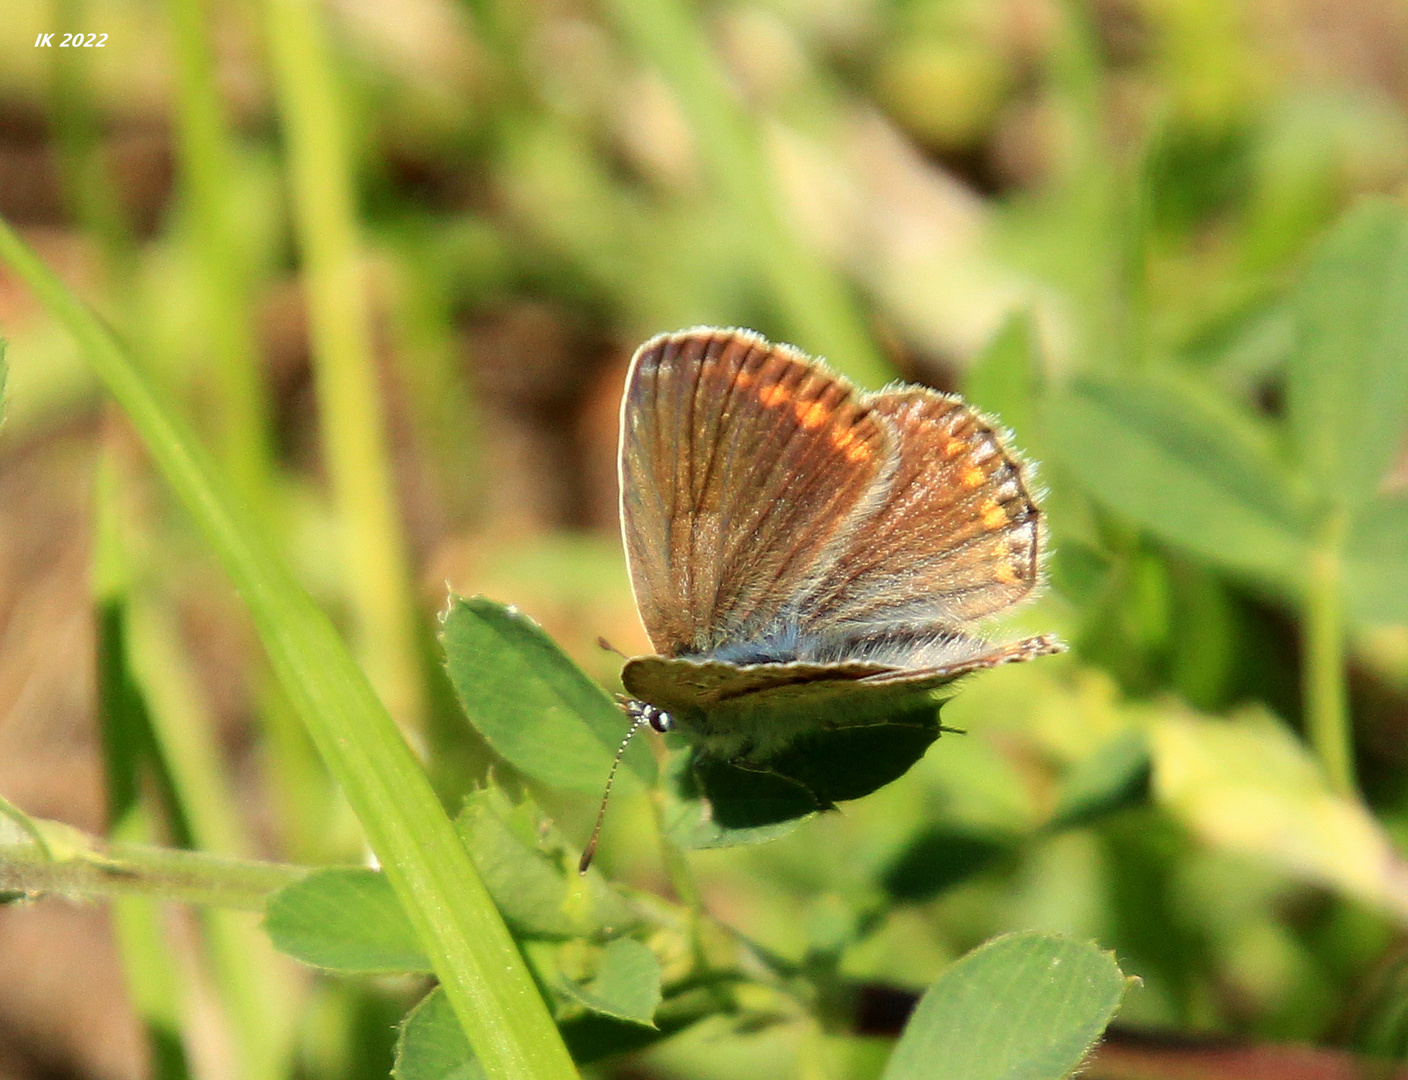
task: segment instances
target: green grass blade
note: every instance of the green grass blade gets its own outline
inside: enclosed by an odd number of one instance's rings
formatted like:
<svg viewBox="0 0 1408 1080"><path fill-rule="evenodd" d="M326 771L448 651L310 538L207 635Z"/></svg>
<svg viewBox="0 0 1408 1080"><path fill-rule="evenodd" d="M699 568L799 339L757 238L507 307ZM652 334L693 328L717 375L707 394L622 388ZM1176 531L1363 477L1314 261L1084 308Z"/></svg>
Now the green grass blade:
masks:
<svg viewBox="0 0 1408 1080"><path fill-rule="evenodd" d="M0 222L0 254L69 331L141 436L157 465L207 537L247 603L277 676L335 778L340 782L417 931L459 1019L489 1076L526 1080L576 1076L575 1069L515 945L415 757L330 622L300 586L256 522L244 515L230 488L189 431L113 336L6 225Z"/></svg>
<svg viewBox="0 0 1408 1080"><path fill-rule="evenodd" d="M189 987L183 983L164 930L160 905L151 898L143 896L112 897L113 930L121 957L128 996L142 1024L152 1059L152 1080L189 1080L189 1064L181 1034L182 1025L181 1002L188 997ZM129 827L135 823L136 818L128 818Z"/></svg>
<svg viewBox="0 0 1408 1080"><path fill-rule="evenodd" d="M206 0L168 0L177 82L174 116L182 194L191 219L195 262L200 279L203 323L219 383L218 416L221 457L243 497L262 508L272 470L267 401L262 381L253 321L250 272L237 242L238 216L231 214L233 154L221 104L208 32Z"/></svg>
<svg viewBox="0 0 1408 1080"><path fill-rule="evenodd" d="M416 607L394 489L371 340L370 319L344 134L344 117L337 96L329 50L316 5L307 0L266 0L266 26L283 128L286 134L292 203L302 257L320 420L321 444L345 538L343 547L348 589L358 628L358 648L374 686L396 720L414 730L422 727L426 702L416 638Z"/></svg>
<svg viewBox="0 0 1408 1080"><path fill-rule="evenodd" d="M128 664L148 706L152 733L159 754L170 775L174 799L187 823L193 844L204 850L239 857L251 854L253 847L235 810L237 801L226 780L215 736L215 721L200 693L170 614L151 601L133 596L125 605L128 624ZM286 1072L297 996L286 967L253 920L242 913L215 909L200 914L211 964L231 1025L242 1080L276 1080Z"/></svg>

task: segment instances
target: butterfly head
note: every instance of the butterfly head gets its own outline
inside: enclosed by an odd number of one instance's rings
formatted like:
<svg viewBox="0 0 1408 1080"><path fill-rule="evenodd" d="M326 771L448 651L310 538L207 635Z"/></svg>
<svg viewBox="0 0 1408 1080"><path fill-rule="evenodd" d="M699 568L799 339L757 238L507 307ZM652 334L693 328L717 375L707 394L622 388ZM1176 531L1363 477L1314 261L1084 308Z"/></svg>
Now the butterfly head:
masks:
<svg viewBox="0 0 1408 1080"><path fill-rule="evenodd" d="M674 727L674 720L668 712L656 706L637 699L626 699L623 704L624 710L632 722L631 734L642 725L647 725L660 734L669 733Z"/></svg>

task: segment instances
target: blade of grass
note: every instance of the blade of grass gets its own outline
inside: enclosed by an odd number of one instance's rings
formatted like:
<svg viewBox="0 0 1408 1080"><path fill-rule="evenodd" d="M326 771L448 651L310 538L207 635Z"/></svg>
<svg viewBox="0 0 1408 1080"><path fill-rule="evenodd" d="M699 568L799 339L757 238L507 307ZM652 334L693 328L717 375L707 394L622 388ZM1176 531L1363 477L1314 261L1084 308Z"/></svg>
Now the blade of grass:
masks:
<svg viewBox="0 0 1408 1080"><path fill-rule="evenodd" d="M80 48L55 48L52 53L50 92L62 187L67 207L84 231L99 244L109 288L116 292L128 288L134 280L135 256L130 223L103 153L101 123L90 86L91 51ZM88 30L89 4L84 0L58 0L52 10L56 30L61 33Z"/></svg>
<svg viewBox="0 0 1408 1080"><path fill-rule="evenodd" d="M152 1061L152 1080L188 1080L190 1069L181 1033L183 1027L180 1003L189 997L162 926L160 904L150 896L125 895L113 897L113 923L128 994L145 1030ZM149 832L148 816L141 807L135 807L122 824L122 832L133 837Z"/></svg>
<svg viewBox="0 0 1408 1080"><path fill-rule="evenodd" d="M360 651L370 677L393 717L409 730L422 730L426 698L416 644L416 613L385 436L385 418L380 404L342 113L325 35L315 7L309 0L265 0L266 23L280 111L287 142L289 179L301 252L319 408L322 447L341 521L349 595L355 612Z"/></svg>
<svg viewBox="0 0 1408 1080"><path fill-rule="evenodd" d="M826 358L833 366L864 386L879 387L893 376L869 333L858 305L843 281L800 241L783 215L778 186L766 156L760 130L740 108L717 53L691 7L679 0L612 0L606 7L640 51L669 81L689 121L701 155L741 231L744 244L767 276L780 317L799 345Z"/></svg>
<svg viewBox="0 0 1408 1080"><path fill-rule="evenodd" d="M4 223L0 221L0 255L70 332L142 437L159 468L206 535L245 600L278 677L332 773L341 784L419 935L488 1076L527 1080L577 1076L569 1055L518 951L418 762L326 615L301 588L256 521L245 515L228 485L187 428L113 336Z"/></svg>
<svg viewBox="0 0 1408 1080"><path fill-rule="evenodd" d="M153 731L172 778L174 790L189 826L194 847L233 856L248 856L254 848L234 810L237 801L224 778L219 751L213 740L215 724L197 687L168 612L149 599L135 597L128 603L129 663L149 705ZM201 921L218 988L228 1012L244 1080L273 1080L285 1071L296 1001L289 973L263 933L244 915L215 910L201 912Z"/></svg>
<svg viewBox="0 0 1408 1080"><path fill-rule="evenodd" d="M193 249L201 282L203 323L219 383L220 454L241 494L258 508L263 506L272 467L267 403L253 326L250 276L241 254L234 230L240 226L231 213L233 157L206 30L206 4L201 0L168 0L177 82L175 119L182 193L192 226Z"/></svg>

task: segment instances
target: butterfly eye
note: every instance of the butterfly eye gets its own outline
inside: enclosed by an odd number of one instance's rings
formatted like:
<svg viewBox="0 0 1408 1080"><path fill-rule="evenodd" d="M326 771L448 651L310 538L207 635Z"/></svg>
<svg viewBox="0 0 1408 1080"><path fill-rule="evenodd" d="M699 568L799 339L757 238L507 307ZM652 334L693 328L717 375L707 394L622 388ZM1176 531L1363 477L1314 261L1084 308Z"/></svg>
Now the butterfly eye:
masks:
<svg viewBox="0 0 1408 1080"><path fill-rule="evenodd" d="M654 731L663 734L667 733L673 729L674 722L670 714L655 706L647 704L643 708L643 713L647 722Z"/></svg>

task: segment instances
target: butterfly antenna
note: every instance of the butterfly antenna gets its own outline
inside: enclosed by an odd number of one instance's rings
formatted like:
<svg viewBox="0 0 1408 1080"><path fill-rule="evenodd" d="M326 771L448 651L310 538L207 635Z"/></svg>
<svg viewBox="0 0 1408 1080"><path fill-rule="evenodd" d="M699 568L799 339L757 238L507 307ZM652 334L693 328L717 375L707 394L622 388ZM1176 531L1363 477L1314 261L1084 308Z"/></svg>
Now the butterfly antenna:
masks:
<svg viewBox="0 0 1408 1080"><path fill-rule="evenodd" d="M617 772L629 743L640 727L647 722L648 714L644 711L634 714L632 722L616 753L609 773L599 809L591 835L579 861L579 874L585 875L590 865L596 850L604 819L610 792Z"/></svg>

